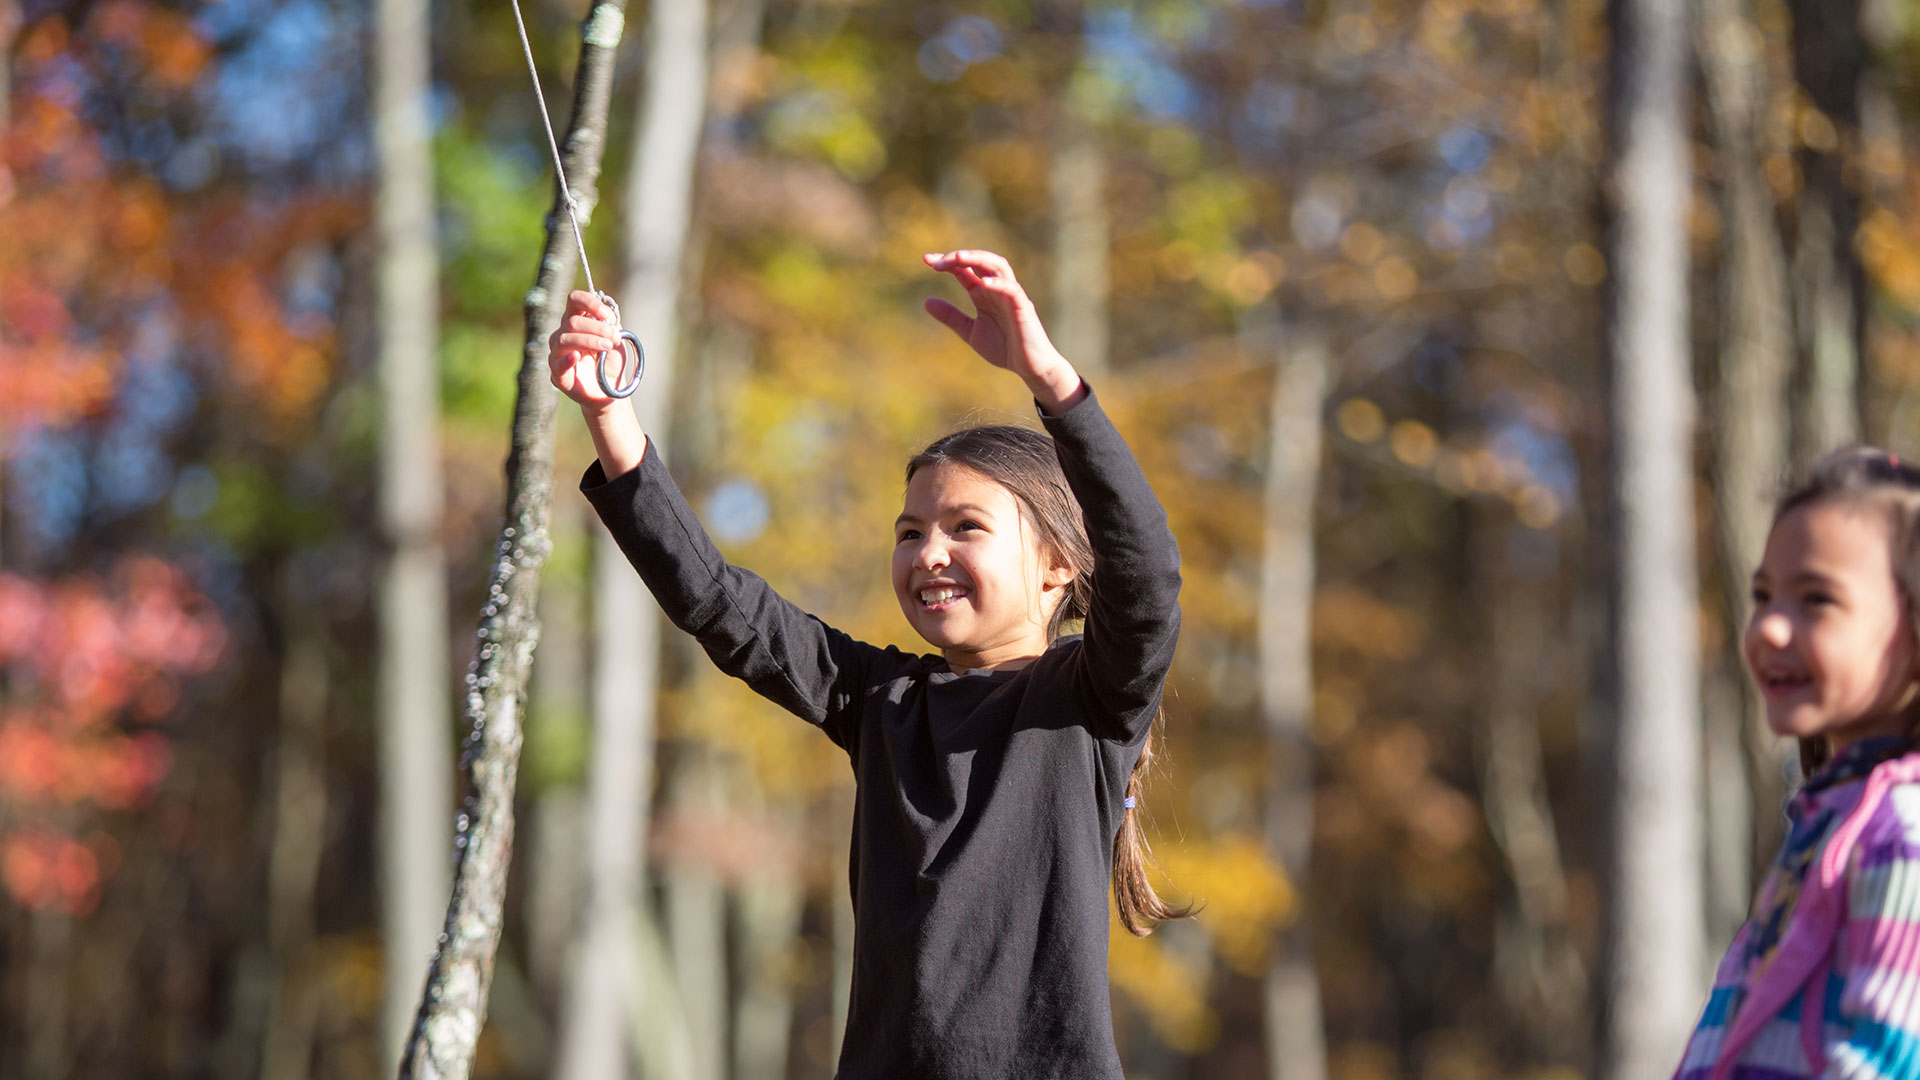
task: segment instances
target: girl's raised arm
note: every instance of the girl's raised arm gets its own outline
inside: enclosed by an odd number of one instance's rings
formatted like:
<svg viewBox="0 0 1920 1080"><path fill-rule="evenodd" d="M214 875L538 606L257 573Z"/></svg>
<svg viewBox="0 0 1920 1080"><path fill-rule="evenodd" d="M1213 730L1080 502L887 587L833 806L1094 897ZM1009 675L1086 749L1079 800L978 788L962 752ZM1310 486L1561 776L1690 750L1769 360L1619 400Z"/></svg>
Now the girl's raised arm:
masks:
<svg viewBox="0 0 1920 1080"><path fill-rule="evenodd" d="M1131 742L1144 739L1157 712L1178 636L1181 575L1178 549L1163 509L1127 445L1069 362L1051 344L1035 308L1004 258L989 251L964 250L924 256L928 266L954 276L978 310L972 317L938 298L925 301L926 309L990 363L1018 374L1035 396L1070 487L1081 508L1095 556L1094 587L1075 675L1081 693L1096 704L1097 735Z"/></svg>
<svg viewBox="0 0 1920 1080"><path fill-rule="evenodd" d="M923 307L993 365L1013 372L1024 380L1045 414L1059 416L1085 396L1085 386L1075 370L1051 343L1036 309L1005 258L992 252L971 249L922 256L929 267L953 275L976 307L977 315L969 316L944 299L928 298Z"/></svg>

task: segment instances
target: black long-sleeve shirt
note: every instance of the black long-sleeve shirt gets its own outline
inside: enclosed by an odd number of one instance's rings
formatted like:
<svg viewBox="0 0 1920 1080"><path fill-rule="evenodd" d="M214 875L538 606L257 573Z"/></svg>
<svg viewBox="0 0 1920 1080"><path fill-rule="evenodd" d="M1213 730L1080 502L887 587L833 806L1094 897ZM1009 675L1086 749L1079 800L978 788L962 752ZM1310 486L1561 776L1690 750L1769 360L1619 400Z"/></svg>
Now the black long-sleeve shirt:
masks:
<svg viewBox="0 0 1920 1080"><path fill-rule="evenodd" d="M1090 394L1060 417L1042 416L1086 521L1096 554L1094 597L1083 634L1057 639L1041 657L1017 671L952 671L945 659L857 642L781 598L764 580L723 560L678 491L654 446L636 469L609 482L596 462L581 481L584 492L672 621L695 636L720 668L825 732L848 753L857 779L850 874L855 914L854 971L838 1080L1117 1080L1122 1074L1113 1038L1107 976L1111 855L1129 775L1157 710L1178 634L1179 559L1164 513L1120 435Z"/></svg>

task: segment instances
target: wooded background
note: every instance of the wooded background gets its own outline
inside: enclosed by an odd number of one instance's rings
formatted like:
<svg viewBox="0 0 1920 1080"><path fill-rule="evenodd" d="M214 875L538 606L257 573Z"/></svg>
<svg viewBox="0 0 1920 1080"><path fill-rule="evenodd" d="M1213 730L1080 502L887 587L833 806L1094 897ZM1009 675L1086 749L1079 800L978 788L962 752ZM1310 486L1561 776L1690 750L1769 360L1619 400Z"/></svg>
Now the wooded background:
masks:
<svg viewBox="0 0 1920 1080"><path fill-rule="evenodd" d="M618 4L531 0L526 16L557 127L567 119L584 33L614 60L586 238L596 273L651 351L637 409L726 554L863 639L917 648L889 589L886 557L907 455L961 422L1032 417L1018 381L989 370L918 309L951 289L918 255L969 245L1004 251L1142 459L1183 547L1185 620L1159 772L1142 800L1169 893L1205 903L1199 919L1112 941L1113 1012L1129 1076L1311 1080L1643 1078L1668 1074L1778 834L1793 765L1759 722L1734 650L1772 496L1793 464L1857 438L1920 453L1920 10L1900 0L644 0ZM827 739L721 676L658 613L573 488L593 453L570 406L557 415L550 525L504 525L504 479L524 337L554 184L532 93L505 0L0 0L0 1074L12 1077L358 1078L393 1074L446 909L453 850L478 828L462 784L477 626L505 603L496 572L545 560L514 807L518 825L476 1077L746 1080L830 1077L846 1002L850 769Z"/></svg>

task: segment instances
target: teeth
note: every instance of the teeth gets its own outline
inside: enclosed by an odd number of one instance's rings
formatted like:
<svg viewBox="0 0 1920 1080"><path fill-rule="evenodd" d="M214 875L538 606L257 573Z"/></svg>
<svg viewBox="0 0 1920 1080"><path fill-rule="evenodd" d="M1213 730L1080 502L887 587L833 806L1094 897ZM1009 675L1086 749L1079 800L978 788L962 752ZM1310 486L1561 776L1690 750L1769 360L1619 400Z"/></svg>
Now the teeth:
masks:
<svg viewBox="0 0 1920 1080"><path fill-rule="evenodd" d="M924 604L932 605L949 602L959 596L959 590L952 587L942 587L922 590L920 594L920 598Z"/></svg>

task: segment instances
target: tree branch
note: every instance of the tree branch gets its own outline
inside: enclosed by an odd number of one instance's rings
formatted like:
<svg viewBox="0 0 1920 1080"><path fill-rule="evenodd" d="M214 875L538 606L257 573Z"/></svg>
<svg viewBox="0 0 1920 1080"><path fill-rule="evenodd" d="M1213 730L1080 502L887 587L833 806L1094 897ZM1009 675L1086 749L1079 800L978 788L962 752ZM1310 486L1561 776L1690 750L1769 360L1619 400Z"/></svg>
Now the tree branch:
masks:
<svg viewBox="0 0 1920 1080"><path fill-rule="evenodd" d="M546 242L535 284L525 296L525 333L507 474L506 514L478 630L477 657L468 678L464 706L471 727L462 758L470 792L457 822L455 878L442 935L401 1064L401 1080L461 1080L468 1076L485 1012L502 925L502 911L514 829L512 810L527 680L538 635L536 604L540 574L550 550L546 532L552 484L552 451L555 399L548 378L546 338L558 322L575 270L573 239L565 222L564 197L556 187L556 199L546 221ZM624 0L601 0L584 20L573 110L560 146L583 224L593 206L603 150L616 47L624 21Z"/></svg>

